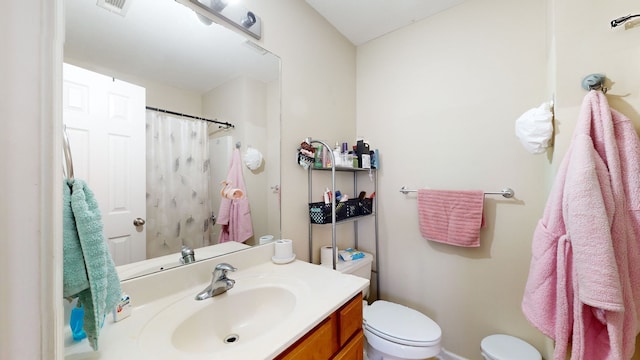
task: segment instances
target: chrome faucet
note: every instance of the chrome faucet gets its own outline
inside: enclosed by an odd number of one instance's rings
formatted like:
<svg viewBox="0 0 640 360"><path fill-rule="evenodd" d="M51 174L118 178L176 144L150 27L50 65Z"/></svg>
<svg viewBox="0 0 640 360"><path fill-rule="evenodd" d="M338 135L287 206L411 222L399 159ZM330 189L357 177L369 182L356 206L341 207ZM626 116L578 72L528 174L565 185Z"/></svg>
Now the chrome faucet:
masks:
<svg viewBox="0 0 640 360"><path fill-rule="evenodd" d="M180 261L181 264L188 264L194 262L195 262L195 251L187 246L183 245L182 247Z"/></svg>
<svg viewBox="0 0 640 360"><path fill-rule="evenodd" d="M219 263L215 268L212 274L211 284L206 288L202 291L197 294L195 298L197 300L202 300L216 296L221 294L232 288L235 284L235 280L227 278L227 271L236 271L236 268L226 263Z"/></svg>

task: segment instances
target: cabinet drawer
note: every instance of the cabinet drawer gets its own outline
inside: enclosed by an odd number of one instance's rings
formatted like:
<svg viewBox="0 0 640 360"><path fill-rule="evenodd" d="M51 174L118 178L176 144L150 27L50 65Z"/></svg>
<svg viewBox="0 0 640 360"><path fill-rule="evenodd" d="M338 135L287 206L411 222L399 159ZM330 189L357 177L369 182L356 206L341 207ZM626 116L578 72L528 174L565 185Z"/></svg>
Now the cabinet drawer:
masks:
<svg viewBox="0 0 640 360"><path fill-rule="evenodd" d="M363 310L362 305L362 294L360 293L338 310L339 338L339 343L341 348L350 339L352 335L362 328L362 314Z"/></svg>
<svg viewBox="0 0 640 360"><path fill-rule="evenodd" d="M332 360L363 360L364 346L364 336L361 328L344 347Z"/></svg>
<svg viewBox="0 0 640 360"><path fill-rule="evenodd" d="M301 339L290 347L276 358L278 360L323 360L330 359L332 355L336 353L339 348L337 341L337 325L338 321L336 313L334 313Z"/></svg>

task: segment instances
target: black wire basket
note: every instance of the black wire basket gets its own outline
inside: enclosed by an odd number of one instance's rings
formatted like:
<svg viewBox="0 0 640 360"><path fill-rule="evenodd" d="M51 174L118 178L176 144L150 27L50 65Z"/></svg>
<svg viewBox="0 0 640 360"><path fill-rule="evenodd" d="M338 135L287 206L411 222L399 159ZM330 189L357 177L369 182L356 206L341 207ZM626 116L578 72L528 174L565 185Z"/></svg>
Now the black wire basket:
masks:
<svg viewBox="0 0 640 360"><path fill-rule="evenodd" d="M339 202L336 206L336 221L339 222L353 217L369 215L373 213L373 203L372 199L351 199L344 202ZM331 203L327 204L323 202L309 203L309 214L311 223L318 224L327 224L331 223Z"/></svg>

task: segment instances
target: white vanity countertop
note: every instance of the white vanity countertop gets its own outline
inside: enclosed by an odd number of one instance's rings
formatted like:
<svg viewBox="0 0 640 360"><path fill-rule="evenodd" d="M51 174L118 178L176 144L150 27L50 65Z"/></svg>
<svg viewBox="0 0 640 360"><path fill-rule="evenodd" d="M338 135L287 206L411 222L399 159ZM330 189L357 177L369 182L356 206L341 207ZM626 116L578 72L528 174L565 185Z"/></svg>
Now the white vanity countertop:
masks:
<svg viewBox="0 0 640 360"><path fill-rule="evenodd" d="M149 301L136 302L136 297L132 296L133 307L131 316L115 323L109 314L100 335L100 351L92 352L86 340L76 343L69 339L66 345L65 360L82 359L217 359L221 360L232 359L272 359L291 345L350 299L369 285L368 280L350 275L345 275L322 266L315 265L300 261L280 265L264 260L264 255L258 264L243 268L233 263L231 258L226 261L239 268L238 272L229 274L229 278L236 279L236 286L241 289L244 279L271 279L285 278L289 280L288 286L295 285L295 291L298 298L290 316L286 317L283 321L273 324L272 330L252 339L240 339L237 343L225 345L225 350L214 353L185 352L172 347L170 336L166 334L158 337L158 348L151 352L144 348L139 340L148 323L162 310L183 299L192 298L208 284L209 280ZM194 312L194 308L201 307L211 298L201 301L187 302L183 313L173 317L188 317ZM214 259L206 268L210 268L225 259ZM272 254L270 247L261 249L262 253ZM182 307L173 307L172 314L182 311ZM255 305L259 307L261 299L255 298ZM71 336L66 328L66 339ZM168 274L168 271L158 275ZM154 325L158 325L156 318Z"/></svg>

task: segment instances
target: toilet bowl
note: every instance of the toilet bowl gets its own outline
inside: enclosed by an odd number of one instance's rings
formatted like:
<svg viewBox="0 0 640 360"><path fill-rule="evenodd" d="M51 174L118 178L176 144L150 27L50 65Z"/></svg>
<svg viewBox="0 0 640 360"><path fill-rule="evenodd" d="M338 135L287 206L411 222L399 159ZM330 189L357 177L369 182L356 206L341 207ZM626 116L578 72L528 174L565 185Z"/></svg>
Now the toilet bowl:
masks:
<svg viewBox="0 0 640 360"><path fill-rule="evenodd" d="M533 346L518 338L513 336L501 334L496 334L485 337L481 342L481 354L485 360L540 360L542 359L541 355Z"/></svg>
<svg viewBox="0 0 640 360"><path fill-rule="evenodd" d="M366 340L366 349L369 360L427 359L439 354L441 350L440 342L442 333L438 324L425 315L415 310L402 305L382 300L378 300L363 309L363 327Z"/></svg>
<svg viewBox="0 0 640 360"><path fill-rule="evenodd" d="M438 355L441 351L440 341L442 333L438 324L425 315L411 308L398 304L382 300L378 300L369 305L363 302L363 330L365 337L365 344L366 354L369 360L423 360ZM363 258L350 261L341 261L336 264L337 271L370 279L373 255L366 253ZM363 290L363 298L367 297L369 289Z"/></svg>

